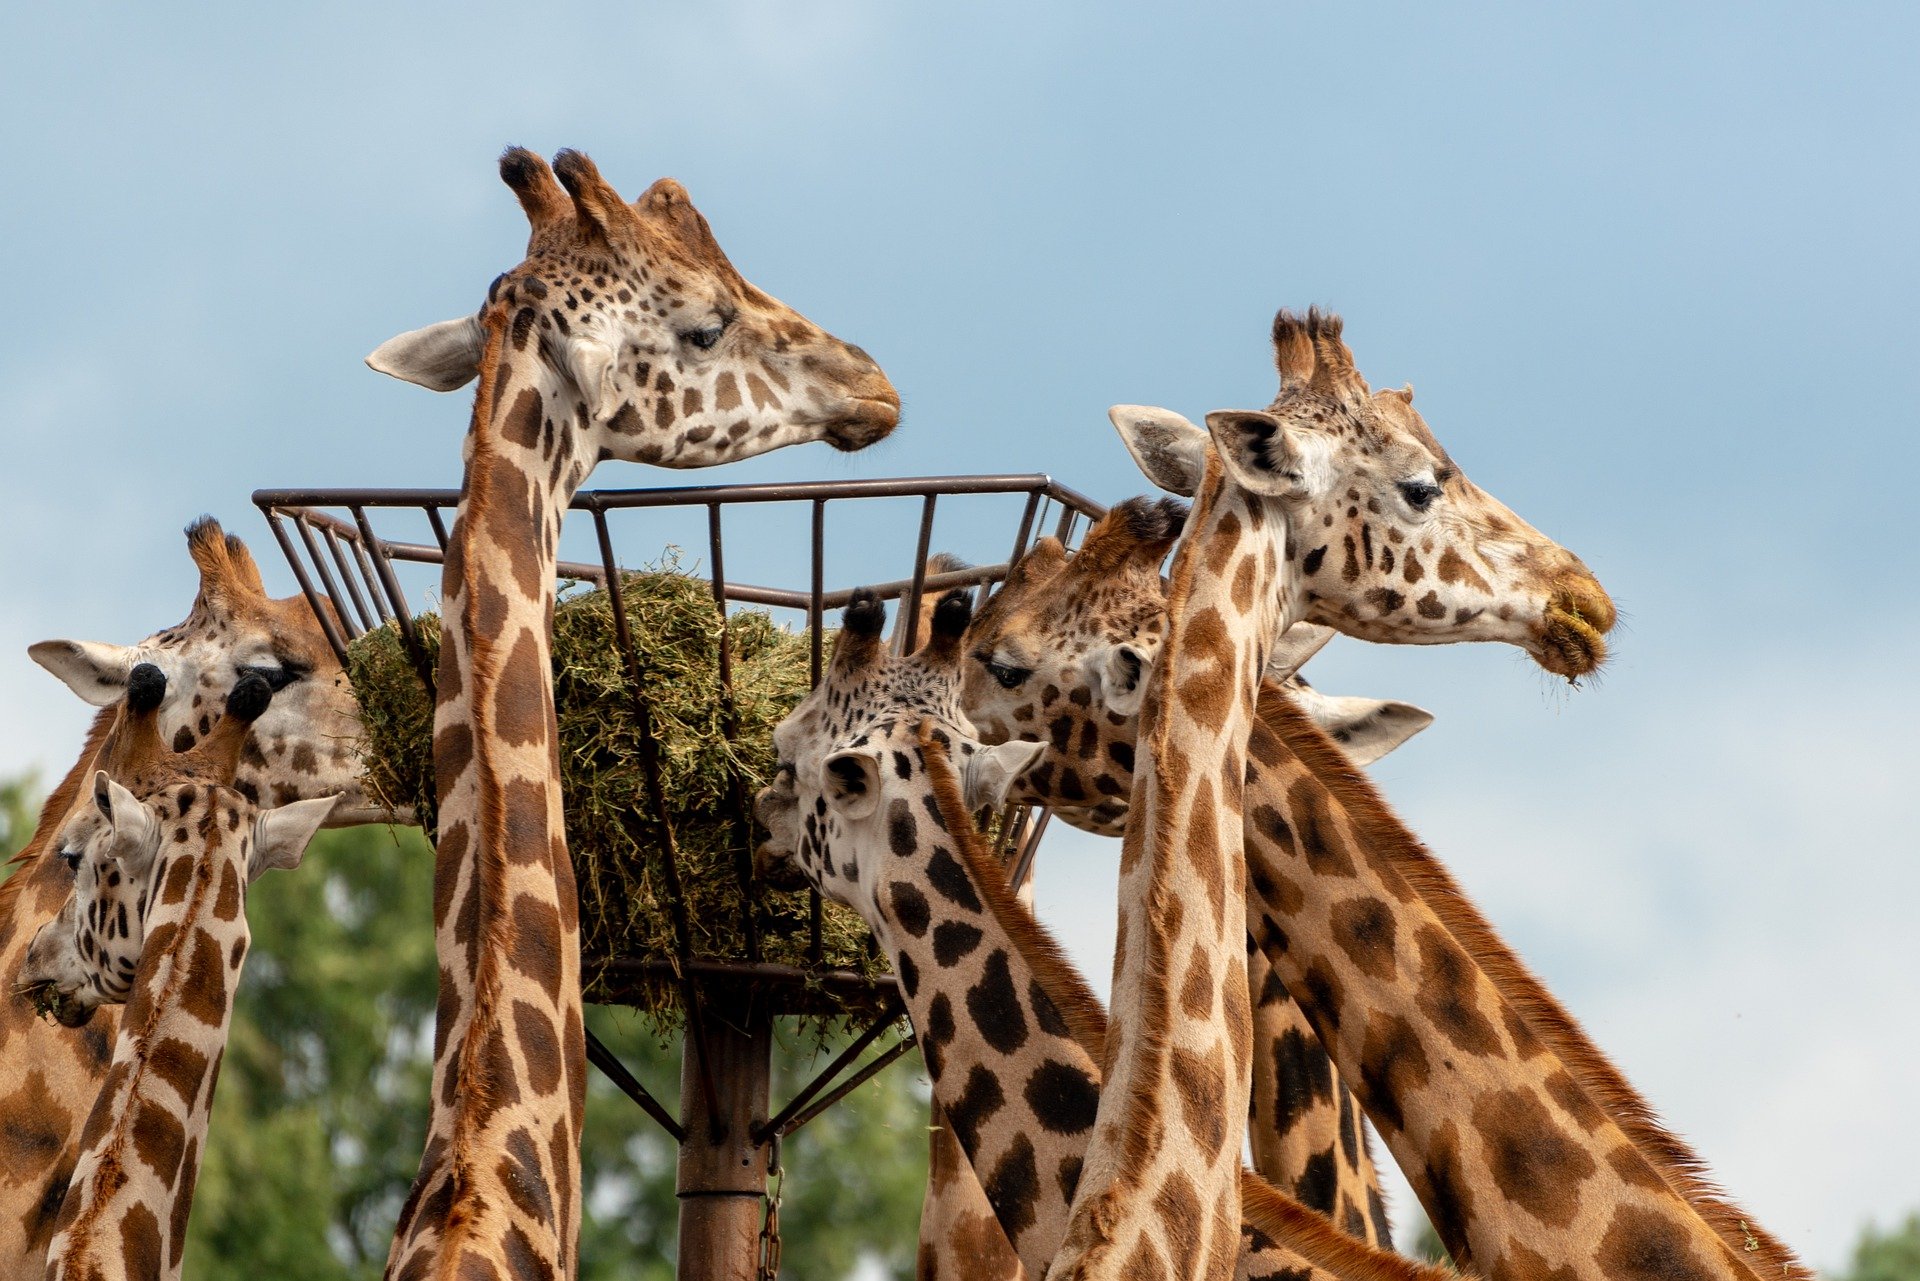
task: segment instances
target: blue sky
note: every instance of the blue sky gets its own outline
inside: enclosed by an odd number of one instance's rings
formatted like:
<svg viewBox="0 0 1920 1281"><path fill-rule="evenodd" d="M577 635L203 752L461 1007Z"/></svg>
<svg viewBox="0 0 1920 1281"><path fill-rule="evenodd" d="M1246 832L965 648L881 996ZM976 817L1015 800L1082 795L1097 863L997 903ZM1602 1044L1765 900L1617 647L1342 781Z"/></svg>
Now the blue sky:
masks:
<svg viewBox="0 0 1920 1281"><path fill-rule="evenodd" d="M204 510L250 538L287 587L247 493L260 485L455 484L467 403L380 379L359 358L390 333L470 310L524 246L524 222L492 166L503 145L582 148L630 195L664 173L682 179L745 274L882 361L907 399L902 431L866 455L797 449L689 480L1043 470L1106 501L1144 488L1103 419L1113 401L1164 403L1190 415L1271 397L1265 327L1276 305L1335 307L1375 384L1413 383L1432 427L1475 480L1584 556L1623 605L1629 623L1606 681L1567 697L1508 651L1332 647L1314 666L1322 687L1419 701L1440 721L1379 771L1398 805L1737 1195L1820 1266L1841 1265L1858 1225L1920 1203L1909 1154L1920 1144L1916 841L1912 821L1915 417L1909 380L1916 340L1920 16L1897 6L1471 6L969 6L627 6L206 6L163 13L78 4L6 11L0 35L12 55L0 102L11 172L0 193L14 301L0 348L0 653L0 769L63 769L79 739L83 709L23 656L28 642L58 635L130 641L183 616L193 583L176 530ZM1108 874L1109 846L1061 839L1043 869L1043 903L1104 987L1111 912L1084 892ZM601 485L674 479L610 465Z"/></svg>

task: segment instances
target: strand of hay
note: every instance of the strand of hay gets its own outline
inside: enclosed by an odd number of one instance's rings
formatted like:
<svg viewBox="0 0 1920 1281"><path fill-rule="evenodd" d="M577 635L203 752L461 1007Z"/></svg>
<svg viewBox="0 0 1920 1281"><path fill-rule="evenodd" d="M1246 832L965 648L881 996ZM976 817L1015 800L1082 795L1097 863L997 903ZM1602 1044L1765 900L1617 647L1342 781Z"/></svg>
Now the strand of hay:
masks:
<svg viewBox="0 0 1920 1281"><path fill-rule="evenodd" d="M736 852L759 840L732 800L736 770L748 802L775 768L771 731L809 690L808 637L780 628L762 611L741 611L722 622L706 583L675 572L671 560L659 572L633 573L622 579L622 597L655 735L664 792L676 842L693 957L709 960L747 960ZM583 964L590 999L605 999L612 991L596 971L610 959L670 961L678 955L663 856L647 804L638 719L624 661L615 643L611 597L603 591L564 594L554 612L553 669L567 838L579 889ZM368 786L383 801L413 805L429 833L436 827L431 738L433 711L396 629L389 625L353 642L347 664L366 727ZM754 886L763 961L808 967L808 896ZM822 913L823 965L876 977L888 969L858 915L827 902ZM827 1016L875 1014L883 998L812 991L782 1000L781 1012ZM650 1011L665 1029L685 1018L676 984L663 981L620 989L620 1000ZM737 737L728 742L718 652L723 631L730 645ZM431 613L413 621L429 660L438 664L441 620Z"/></svg>

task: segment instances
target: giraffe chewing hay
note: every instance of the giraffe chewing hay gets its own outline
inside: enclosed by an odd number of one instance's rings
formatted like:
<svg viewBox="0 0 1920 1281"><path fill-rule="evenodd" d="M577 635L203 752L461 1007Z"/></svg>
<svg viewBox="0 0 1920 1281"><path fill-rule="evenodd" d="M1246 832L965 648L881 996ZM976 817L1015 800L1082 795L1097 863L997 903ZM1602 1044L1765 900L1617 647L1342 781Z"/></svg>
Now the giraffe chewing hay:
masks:
<svg viewBox="0 0 1920 1281"><path fill-rule="evenodd" d="M0 972L17 974L30 940L64 908L76 875L56 853L62 826L76 807L91 808L90 784L133 668L143 661L159 667L168 678L156 719L162 739L179 752L195 746L211 731L218 701L250 672L276 693L243 746L234 786L246 798L277 803L339 795L329 826L388 818L359 784L359 715L344 673L304 597L269 598L246 545L206 517L186 529L188 550L198 573L197 591L188 618L131 646L70 640L36 643L28 653L101 711L94 718L78 758L44 802L32 837L15 857L15 872L0 887ZM78 1155L79 1133L108 1068L120 1007L103 1005L85 1026L71 1029L35 1016L32 997L18 993L0 1004L0 1125L18 1137L0 1174L0 1276L38 1276Z"/></svg>
<svg viewBox="0 0 1920 1281"><path fill-rule="evenodd" d="M169 753L159 736L156 713L167 682L158 668L146 663L132 669L126 701L93 778L92 805L77 808L62 828L59 847L77 873L73 893L58 917L40 928L28 950L21 981L53 992L49 1005L62 1024L80 1027L101 1003L126 1003L108 1071L81 1137L81 1152L56 1222L46 1262L49 1278L177 1277L182 1264L188 1217L235 993L249 940L244 908L247 883L267 869L293 867L338 798L319 798L263 810L232 786L247 737L272 696L264 677L250 673L235 688L217 725L189 752Z"/></svg>

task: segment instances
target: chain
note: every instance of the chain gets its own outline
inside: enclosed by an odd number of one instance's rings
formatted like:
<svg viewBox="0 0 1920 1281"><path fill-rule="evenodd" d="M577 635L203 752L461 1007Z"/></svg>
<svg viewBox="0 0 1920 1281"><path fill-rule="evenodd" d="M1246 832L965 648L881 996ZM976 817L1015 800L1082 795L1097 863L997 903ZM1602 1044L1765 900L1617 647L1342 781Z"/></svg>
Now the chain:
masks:
<svg viewBox="0 0 1920 1281"><path fill-rule="evenodd" d="M758 1281L777 1281L780 1269L782 1246L780 1235L779 1219L784 1173L781 1163L781 1137L777 1131L771 1137L768 1173L771 1180L771 1192L766 1197L765 1217L759 1239L760 1259Z"/></svg>

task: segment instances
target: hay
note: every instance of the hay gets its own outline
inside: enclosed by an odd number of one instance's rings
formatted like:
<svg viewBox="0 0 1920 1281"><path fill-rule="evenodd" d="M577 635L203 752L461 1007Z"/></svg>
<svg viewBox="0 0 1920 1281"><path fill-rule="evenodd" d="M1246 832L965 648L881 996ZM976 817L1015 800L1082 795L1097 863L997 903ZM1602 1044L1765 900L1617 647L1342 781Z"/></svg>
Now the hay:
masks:
<svg viewBox="0 0 1920 1281"><path fill-rule="evenodd" d="M809 689L809 645L805 634L788 632L759 611L739 611L722 623L706 583L675 572L671 561L656 572L630 574L622 580L622 595L656 739L694 958L748 960L737 857L759 840L736 801L751 798L775 767L771 731ZM609 960L670 961L678 955L667 876L642 770L640 722L614 633L611 597L602 591L564 593L554 612L553 668L567 837L580 894L582 954L588 997L636 1005L670 1028L683 1017L678 988L670 979L612 983L598 971ZM391 804L415 806L428 832L435 826L431 736L433 710L396 631L390 627L371 632L350 646L348 667L367 730L366 778L373 793ZM757 884L753 894L764 962L809 966L809 899L805 893L779 893ZM827 902L821 920L822 964L874 976L886 973L867 928L854 913ZM815 991L781 997L781 1012L826 1015L876 1013L885 1003L880 996ZM730 644L737 734L729 743L718 653L723 630ZM414 621L429 660L438 663L440 620L430 613Z"/></svg>

